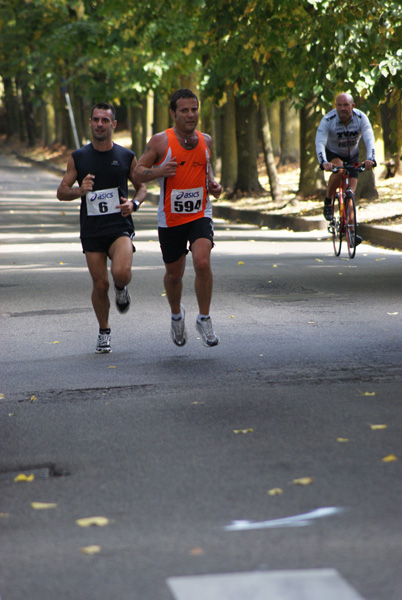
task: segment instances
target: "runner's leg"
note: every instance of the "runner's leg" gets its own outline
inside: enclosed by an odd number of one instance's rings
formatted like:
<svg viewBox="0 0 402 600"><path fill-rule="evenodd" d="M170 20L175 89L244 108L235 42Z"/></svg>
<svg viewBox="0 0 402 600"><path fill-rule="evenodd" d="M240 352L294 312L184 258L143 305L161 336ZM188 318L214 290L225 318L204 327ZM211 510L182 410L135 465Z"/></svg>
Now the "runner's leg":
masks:
<svg viewBox="0 0 402 600"><path fill-rule="evenodd" d="M183 285L182 280L185 268L186 260L186 256L184 253L178 260L172 263L165 263L166 273L165 271L164 281L165 289L169 304L173 315L178 315L181 311L181 307L180 305Z"/></svg>
<svg viewBox="0 0 402 600"><path fill-rule="evenodd" d="M121 236L115 240L109 249L109 254L111 261L111 273L114 281L118 288L123 288L130 283L132 276L133 245L131 239L127 236Z"/></svg>
<svg viewBox="0 0 402 600"><path fill-rule="evenodd" d="M199 313L202 315L209 315L212 294L213 282L213 277L210 262L210 258L212 247L211 241L206 238L199 238L192 243L191 248L195 273L195 291L199 308Z"/></svg>
<svg viewBox="0 0 402 600"><path fill-rule="evenodd" d="M85 252L85 255L89 271L92 278L93 286L91 298L93 307L99 324L100 329L109 329L109 314L110 304L108 295L109 285L107 266L107 254L102 252Z"/></svg>

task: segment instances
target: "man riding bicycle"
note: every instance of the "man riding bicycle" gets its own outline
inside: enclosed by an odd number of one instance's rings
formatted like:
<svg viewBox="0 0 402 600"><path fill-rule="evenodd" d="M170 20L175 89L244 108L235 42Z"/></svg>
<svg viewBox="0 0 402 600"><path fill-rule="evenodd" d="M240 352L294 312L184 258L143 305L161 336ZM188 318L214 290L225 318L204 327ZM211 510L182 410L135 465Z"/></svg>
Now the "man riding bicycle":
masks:
<svg viewBox="0 0 402 600"><path fill-rule="evenodd" d="M375 141L372 127L366 114L354 107L353 97L348 93L342 93L336 97L336 107L326 114L322 119L316 133L316 153L321 167L326 171L332 171L333 167L342 167L344 162L351 164L358 163L359 159L358 145L362 136L366 147L367 157L364 163L365 169L371 170L376 164L375 157ZM329 177L324 205L324 218L330 222L332 218L332 199L341 182L343 172L333 173ZM350 187L354 193L356 189L358 173L357 169L351 169L350 174ZM361 238L356 235L356 245L361 242Z"/></svg>

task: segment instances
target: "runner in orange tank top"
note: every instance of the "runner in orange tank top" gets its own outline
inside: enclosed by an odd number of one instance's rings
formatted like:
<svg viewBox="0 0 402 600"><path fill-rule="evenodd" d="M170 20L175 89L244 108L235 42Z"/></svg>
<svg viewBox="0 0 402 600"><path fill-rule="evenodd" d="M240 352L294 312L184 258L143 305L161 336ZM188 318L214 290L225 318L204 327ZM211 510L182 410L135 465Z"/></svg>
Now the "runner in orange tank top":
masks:
<svg viewBox="0 0 402 600"><path fill-rule="evenodd" d="M210 261L211 250L214 245L213 236L212 208L209 198L210 193L217 199L222 191L221 185L215 181L210 162L212 142L210 135L196 131L198 120L199 103L197 96L189 89L180 89L173 94L170 104L170 114L174 122L174 127L154 135L150 139L142 156L139 160L133 176L137 184L159 179L160 195L158 213L158 232L165 268L164 284L171 311L171 335L175 345L184 346L187 340L187 332L185 324L185 311L181 304L182 288L182 280L185 268L187 252L191 251L195 273L195 289L199 310L196 327L205 346L214 347L220 342L214 331L209 313L212 295L213 279Z"/></svg>

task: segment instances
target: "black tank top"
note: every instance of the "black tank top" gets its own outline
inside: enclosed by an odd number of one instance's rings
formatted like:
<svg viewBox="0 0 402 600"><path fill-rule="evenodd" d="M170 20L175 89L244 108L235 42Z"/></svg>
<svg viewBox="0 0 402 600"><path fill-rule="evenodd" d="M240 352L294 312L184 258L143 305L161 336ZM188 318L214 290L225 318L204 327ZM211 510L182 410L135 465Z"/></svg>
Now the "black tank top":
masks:
<svg viewBox="0 0 402 600"><path fill-rule="evenodd" d="M111 150L103 152L94 149L92 143L73 152L72 155L77 172L77 179L80 186L87 173L95 175L93 191L118 188L118 197L128 197L128 178L132 162L135 156L134 152L114 143ZM122 217L120 211L112 214L92 215L88 216L86 196L82 196L81 201L80 218L81 238L113 235L126 231L130 233L134 233L134 225L131 217Z"/></svg>

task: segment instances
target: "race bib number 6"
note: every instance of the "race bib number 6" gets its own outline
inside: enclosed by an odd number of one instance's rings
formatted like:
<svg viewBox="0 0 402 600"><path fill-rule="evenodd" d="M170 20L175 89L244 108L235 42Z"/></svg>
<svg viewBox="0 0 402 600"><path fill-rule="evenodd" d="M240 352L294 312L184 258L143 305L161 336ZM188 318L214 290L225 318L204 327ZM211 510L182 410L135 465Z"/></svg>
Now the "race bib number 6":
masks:
<svg viewBox="0 0 402 600"><path fill-rule="evenodd" d="M120 208L116 208L120 203L118 188L107 189L87 192L86 196L87 212L88 216L102 216L120 212Z"/></svg>
<svg viewBox="0 0 402 600"><path fill-rule="evenodd" d="M171 213L182 213L187 214L196 213L202 210L204 187L198 187L200 188L195 188L183 190L172 190L171 195Z"/></svg>

